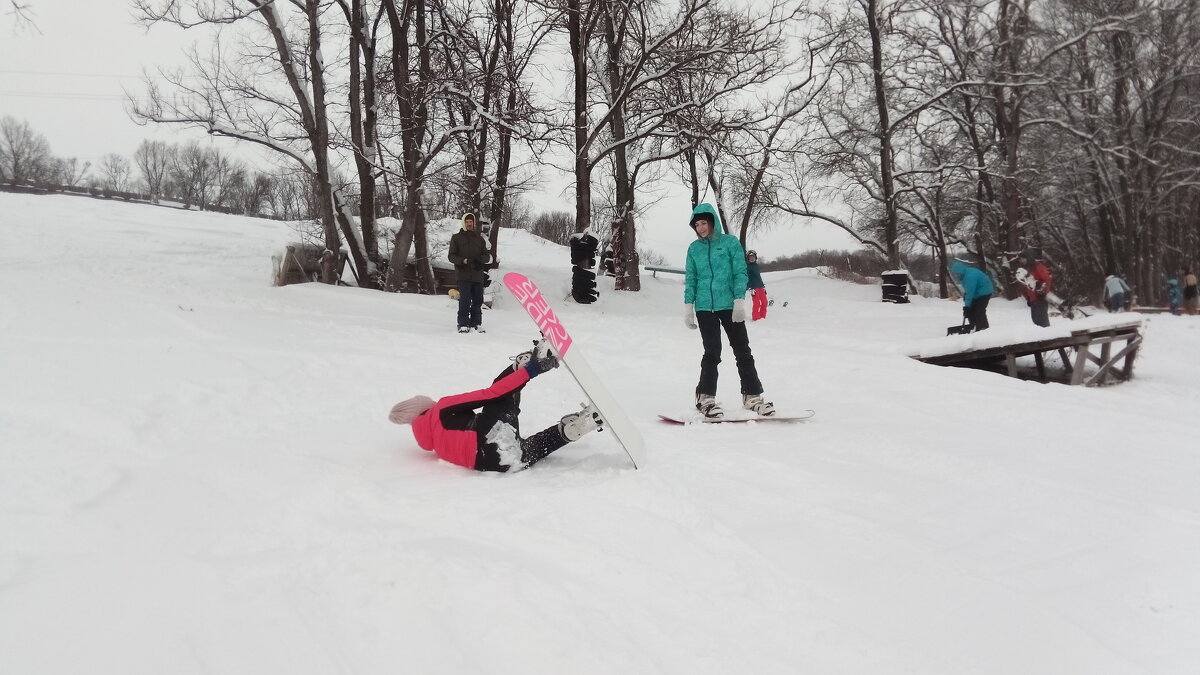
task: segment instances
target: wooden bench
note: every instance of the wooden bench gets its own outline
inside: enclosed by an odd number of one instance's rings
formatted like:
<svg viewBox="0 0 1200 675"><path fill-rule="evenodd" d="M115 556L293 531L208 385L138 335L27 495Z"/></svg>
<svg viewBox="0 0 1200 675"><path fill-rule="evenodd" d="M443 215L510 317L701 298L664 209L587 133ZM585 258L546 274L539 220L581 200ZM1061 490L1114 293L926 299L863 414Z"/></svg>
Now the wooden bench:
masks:
<svg viewBox="0 0 1200 675"><path fill-rule="evenodd" d="M674 274L686 274L685 270L656 266L644 266L643 269L652 273L652 277L656 277L657 273L660 272Z"/></svg>

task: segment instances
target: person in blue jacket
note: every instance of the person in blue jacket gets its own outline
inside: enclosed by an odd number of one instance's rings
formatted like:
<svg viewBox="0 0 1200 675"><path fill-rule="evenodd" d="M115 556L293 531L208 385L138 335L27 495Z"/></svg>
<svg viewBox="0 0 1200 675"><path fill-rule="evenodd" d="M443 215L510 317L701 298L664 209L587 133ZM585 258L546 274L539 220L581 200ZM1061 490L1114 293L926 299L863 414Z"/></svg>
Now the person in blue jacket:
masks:
<svg viewBox="0 0 1200 675"><path fill-rule="evenodd" d="M752 301L752 309L751 318L753 322L766 318L769 303L760 270L756 251L750 249L746 256L746 261L748 277L748 284L751 291Z"/></svg>
<svg viewBox="0 0 1200 675"><path fill-rule="evenodd" d="M1182 300L1182 295L1178 279L1172 278L1167 280L1167 298L1169 305L1169 310L1172 315L1181 315L1180 307Z"/></svg>
<svg viewBox="0 0 1200 675"><path fill-rule="evenodd" d="M961 287L963 291L963 316L972 327L973 331L981 331L987 329L989 325L986 313L987 307L994 290L994 285L991 279L985 272L962 261L956 259L950 264L949 271Z"/></svg>
<svg viewBox="0 0 1200 675"><path fill-rule="evenodd" d="M743 408L767 417L775 413L773 404L763 398L763 389L749 344L744 303L748 280L745 254L737 237L723 233L719 216L712 205L704 203L696 206L689 221L697 237L688 247L685 272L685 324L691 329L699 328L704 349L699 382L696 388L696 408L708 418L720 418L725 414L715 399L722 347L721 330L725 332L734 353L740 379Z"/></svg>

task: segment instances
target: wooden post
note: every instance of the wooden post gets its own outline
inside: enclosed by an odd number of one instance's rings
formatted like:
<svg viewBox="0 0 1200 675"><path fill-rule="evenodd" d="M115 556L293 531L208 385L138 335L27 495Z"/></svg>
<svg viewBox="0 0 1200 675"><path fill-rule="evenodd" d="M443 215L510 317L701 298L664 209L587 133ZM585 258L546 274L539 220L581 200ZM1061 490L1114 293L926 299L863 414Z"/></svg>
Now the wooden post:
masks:
<svg viewBox="0 0 1200 675"><path fill-rule="evenodd" d="M1071 381L1071 385L1077 385L1082 383L1085 369L1089 353L1089 344L1085 341L1075 347L1077 351L1076 360L1072 374Z"/></svg>

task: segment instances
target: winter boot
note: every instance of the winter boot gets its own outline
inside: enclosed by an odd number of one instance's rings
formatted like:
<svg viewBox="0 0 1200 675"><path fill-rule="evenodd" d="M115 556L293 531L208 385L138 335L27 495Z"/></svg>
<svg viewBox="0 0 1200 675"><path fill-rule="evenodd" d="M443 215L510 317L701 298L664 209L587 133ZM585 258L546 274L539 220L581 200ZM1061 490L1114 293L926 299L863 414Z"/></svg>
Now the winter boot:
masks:
<svg viewBox="0 0 1200 675"><path fill-rule="evenodd" d="M469 333L471 329L467 326L460 326L457 328L457 332L461 334Z"/></svg>
<svg viewBox="0 0 1200 675"><path fill-rule="evenodd" d="M765 400L761 394L743 394L743 405L744 409L752 411L762 416L772 416L776 412L772 403Z"/></svg>
<svg viewBox="0 0 1200 675"><path fill-rule="evenodd" d="M701 394L697 394L696 401L696 407L706 418L717 419L724 417L724 411L716 401L714 395Z"/></svg>
<svg viewBox="0 0 1200 675"><path fill-rule="evenodd" d="M578 412L569 414L562 417L559 424L559 431L568 442L575 442L590 431L603 429L603 420L594 406L586 405Z"/></svg>

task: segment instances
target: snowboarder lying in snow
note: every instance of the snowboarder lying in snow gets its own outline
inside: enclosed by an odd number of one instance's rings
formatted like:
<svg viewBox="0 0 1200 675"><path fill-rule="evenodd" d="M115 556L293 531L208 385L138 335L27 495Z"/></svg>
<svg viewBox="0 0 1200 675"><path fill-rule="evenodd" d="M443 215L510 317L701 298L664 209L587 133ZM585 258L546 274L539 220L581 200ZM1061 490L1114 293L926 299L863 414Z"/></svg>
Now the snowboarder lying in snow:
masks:
<svg viewBox="0 0 1200 675"><path fill-rule="evenodd" d="M578 412L566 415L557 423L527 438L522 438L519 432L520 392L530 379L559 365L558 358L551 352L548 340L543 339L531 350L513 357L514 363L501 372L489 388L441 398L436 402L425 396L416 396L396 404L390 412L389 419L396 424L411 424L414 437L422 449L434 451L441 459L480 471L519 471L539 461L558 449L592 431L602 429L602 420L594 407L589 405Z"/></svg>

